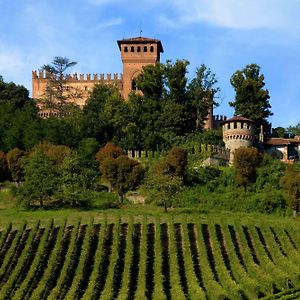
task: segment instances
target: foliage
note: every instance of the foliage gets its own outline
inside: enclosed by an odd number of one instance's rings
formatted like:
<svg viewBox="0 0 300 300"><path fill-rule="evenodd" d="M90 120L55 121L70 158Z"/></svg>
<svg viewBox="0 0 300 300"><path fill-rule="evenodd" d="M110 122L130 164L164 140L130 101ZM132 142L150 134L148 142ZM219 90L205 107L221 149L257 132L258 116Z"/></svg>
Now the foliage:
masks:
<svg viewBox="0 0 300 300"><path fill-rule="evenodd" d="M242 186L246 189L247 186L251 183L255 182L256 176L257 167L261 164L262 159L262 155L258 151L256 148L239 148L235 150L234 155L234 162L233 162L236 172L236 180L238 185Z"/></svg>
<svg viewBox="0 0 300 300"><path fill-rule="evenodd" d="M198 68L196 70L196 74L195 78L193 78L189 84L188 89L188 95L194 109L196 113L196 130L203 128L203 121L207 118L207 114L208 110L214 106L217 106L216 98L218 97L218 93L220 92L220 88L215 86L217 84L217 80L215 75L210 68L209 68L203 64Z"/></svg>
<svg viewBox="0 0 300 300"><path fill-rule="evenodd" d="M269 102L269 91L266 89L264 89L265 84L264 79L264 75L260 74L260 67L256 64L248 64L244 69L236 71L232 76L230 80L231 84L236 92L235 101L229 103L230 106L234 107L235 111L235 115L241 115L252 120L256 122L258 128L260 128L260 125L264 125L266 131L269 127L269 123L267 122L267 118L273 114L270 110L271 106Z"/></svg>
<svg viewBox="0 0 300 300"><path fill-rule="evenodd" d="M289 207L293 210L295 217L300 207L300 172L295 170L294 170L292 166L288 166L288 167L285 172L283 177L281 179L280 183L282 188L285 192L287 194Z"/></svg>
<svg viewBox="0 0 300 300"><path fill-rule="evenodd" d="M292 137L296 136L300 136L300 123L299 123L294 126L289 126L286 130L289 136Z"/></svg>
<svg viewBox="0 0 300 300"><path fill-rule="evenodd" d="M120 156L125 154L123 150L121 148L110 142L103 146L105 147L100 148L96 155L96 158L100 165L100 173L101 171L101 164L107 159L115 159Z"/></svg>
<svg viewBox="0 0 300 300"><path fill-rule="evenodd" d="M103 161L103 165L102 169L103 173L102 175L110 184L113 190L117 192L120 198L121 203L123 204L124 196L126 192L137 187L140 184L144 174L144 170L141 164L137 161L129 158L125 155L121 155L116 158L108 158Z"/></svg>
<svg viewBox="0 0 300 300"><path fill-rule="evenodd" d="M60 167L60 175L58 189L58 193L55 195L60 198L63 203L68 204L72 206L89 206L91 199L91 191L88 190L90 184L89 179L85 173L86 170L82 167L78 158L76 154L73 153L66 156L63 161L62 165Z"/></svg>
<svg viewBox="0 0 300 300"><path fill-rule="evenodd" d="M32 150L32 153L35 153L37 151L41 151L50 159L56 163L54 164L60 165L62 164L65 157L70 155L71 154L71 150L68 146L62 145L55 145L49 142L45 141L38 143Z"/></svg>
<svg viewBox="0 0 300 300"><path fill-rule="evenodd" d="M2 182L9 179L9 172L8 165L5 153L1 151L0 152L0 182Z"/></svg>
<svg viewBox="0 0 300 300"><path fill-rule="evenodd" d="M67 80L66 71L71 67L77 64L77 63L65 57L54 57L53 61L49 64L42 66L42 70L46 71L47 84L44 95L42 97L39 102L42 104L43 109L49 109L58 113L58 115L66 115L73 106L69 101L70 100L77 99L81 97L79 90L73 87L66 84Z"/></svg>
<svg viewBox="0 0 300 300"><path fill-rule="evenodd" d="M23 171L22 162L21 162L24 155L24 152L21 150L17 148L14 148L7 153L6 157L8 165L9 171L14 182L19 183L22 181L23 177Z"/></svg>
<svg viewBox="0 0 300 300"><path fill-rule="evenodd" d="M23 185L19 189L20 201L24 206L28 207L36 202L34 201L39 201L41 207L43 207L44 201L50 199L54 194L57 188L58 182L58 171L54 164L52 160L41 151L36 151L32 156L27 158L23 160L24 176L24 181Z"/></svg>

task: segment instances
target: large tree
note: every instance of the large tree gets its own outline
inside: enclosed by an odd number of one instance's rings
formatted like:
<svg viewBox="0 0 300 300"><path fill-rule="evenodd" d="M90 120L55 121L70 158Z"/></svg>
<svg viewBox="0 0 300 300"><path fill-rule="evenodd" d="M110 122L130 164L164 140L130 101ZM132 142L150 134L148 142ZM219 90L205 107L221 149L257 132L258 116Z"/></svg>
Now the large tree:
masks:
<svg viewBox="0 0 300 300"><path fill-rule="evenodd" d="M195 116L196 128L198 130L202 130L204 122L207 117L209 109L213 107L218 105L216 100L220 91L220 88L216 86L217 82L216 75L206 65L202 64L199 68L196 69L196 75L191 81L188 87L188 93L192 111Z"/></svg>
<svg viewBox="0 0 300 300"><path fill-rule="evenodd" d="M235 100L229 103L235 110L235 115L241 115L252 120L256 122L258 128L260 128L260 125L264 125L265 130L269 130L269 124L267 120L272 114L270 110L271 106L269 102L269 91L266 89L264 89L265 84L264 79L264 75L260 73L260 67L256 64L248 64L245 68L241 70L237 70L232 76L230 80L232 86L233 86L236 93Z"/></svg>
<svg viewBox="0 0 300 300"><path fill-rule="evenodd" d="M68 69L77 64L77 62L72 61L65 57L61 57L57 56L59 57L54 57L53 61L49 64L43 65L42 68L46 73L46 76L48 80L44 95L42 97L40 100L43 106L43 108L53 110L61 114L66 115L68 111L72 105L68 100L72 100L76 99L81 98L81 92L77 88L67 85L67 80L68 80L66 72Z"/></svg>

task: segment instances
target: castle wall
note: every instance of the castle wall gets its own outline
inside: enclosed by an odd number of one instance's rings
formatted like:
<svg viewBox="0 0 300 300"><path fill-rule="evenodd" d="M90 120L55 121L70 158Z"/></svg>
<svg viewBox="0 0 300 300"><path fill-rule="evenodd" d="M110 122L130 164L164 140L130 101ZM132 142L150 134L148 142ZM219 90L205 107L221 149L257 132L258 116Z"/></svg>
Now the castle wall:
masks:
<svg viewBox="0 0 300 300"><path fill-rule="evenodd" d="M69 99L71 102L76 104L82 107L85 105L87 99L95 84L114 84L119 90L121 94L123 89L122 80L122 75L116 74L92 74L80 74L79 77L76 73L72 75L68 74L64 79L65 81L64 85L66 94L71 93L72 90L76 93L77 97ZM44 71L32 71L32 96L35 100L40 98L44 95L46 87L49 81L49 75Z"/></svg>

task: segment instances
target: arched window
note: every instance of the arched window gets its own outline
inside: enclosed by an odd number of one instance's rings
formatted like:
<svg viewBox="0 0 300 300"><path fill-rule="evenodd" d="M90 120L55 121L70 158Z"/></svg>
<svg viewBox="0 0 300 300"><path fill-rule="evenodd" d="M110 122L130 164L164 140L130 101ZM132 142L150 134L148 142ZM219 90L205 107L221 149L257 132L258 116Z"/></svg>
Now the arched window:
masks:
<svg viewBox="0 0 300 300"><path fill-rule="evenodd" d="M131 52L134 52L134 46L131 46Z"/></svg>
<svg viewBox="0 0 300 300"><path fill-rule="evenodd" d="M137 52L141 52L141 47L139 46L137 46Z"/></svg>
<svg viewBox="0 0 300 300"><path fill-rule="evenodd" d="M237 122L234 122L234 129L238 128L237 127Z"/></svg>
<svg viewBox="0 0 300 300"><path fill-rule="evenodd" d="M154 52L154 47L152 46L150 46L150 52Z"/></svg>
<svg viewBox="0 0 300 300"><path fill-rule="evenodd" d="M124 48L124 52L128 52L128 47L126 45Z"/></svg>
<svg viewBox="0 0 300 300"><path fill-rule="evenodd" d="M144 52L147 52L148 49L147 46L144 46Z"/></svg>

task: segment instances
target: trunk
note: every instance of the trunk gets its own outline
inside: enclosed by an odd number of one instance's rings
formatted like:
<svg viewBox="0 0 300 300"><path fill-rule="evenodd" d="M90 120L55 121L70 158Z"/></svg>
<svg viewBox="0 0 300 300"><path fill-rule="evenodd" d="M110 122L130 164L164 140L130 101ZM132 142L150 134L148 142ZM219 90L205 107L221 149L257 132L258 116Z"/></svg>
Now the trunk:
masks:
<svg viewBox="0 0 300 300"><path fill-rule="evenodd" d="M119 193L119 199L122 205L123 205L124 195L123 193Z"/></svg>
<svg viewBox="0 0 300 300"><path fill-rule="evenodd" d="M296 218L297 216L297 210L294 209L293 212L293 218Z"/></svg>
<svg viewBox="0 0 300 300"><path fill-rule="evenodd" d="M40 199L40 207L43 207L43 199Z"/></svg>
<svg viewBox="0 0 300 300"><path fill-rule="evenodd" d="M108 192L111 193L112 191L112 187L111 183L108 183Z"/></svg>
<svg viewBox="0 0 300 300"><path fill-rule="evenodd" d="M164 201L164 212L167 213L167 201Z"/></svg>

